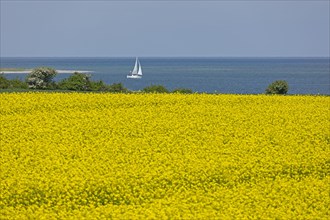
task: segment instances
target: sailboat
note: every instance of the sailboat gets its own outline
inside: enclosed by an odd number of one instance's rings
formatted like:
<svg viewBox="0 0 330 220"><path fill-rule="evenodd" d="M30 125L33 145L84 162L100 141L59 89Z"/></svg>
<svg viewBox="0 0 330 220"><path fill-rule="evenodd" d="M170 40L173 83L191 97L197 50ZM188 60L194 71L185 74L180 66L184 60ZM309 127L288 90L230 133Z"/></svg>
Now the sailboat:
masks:
<svg viewBox="0 0 330 220"><path fill-rule="evenodd" d="M138 79L142 78L142 68L140 63L138 59L139 58L136 58L135 65L130 75L127 75L127 78Z"/></svg>

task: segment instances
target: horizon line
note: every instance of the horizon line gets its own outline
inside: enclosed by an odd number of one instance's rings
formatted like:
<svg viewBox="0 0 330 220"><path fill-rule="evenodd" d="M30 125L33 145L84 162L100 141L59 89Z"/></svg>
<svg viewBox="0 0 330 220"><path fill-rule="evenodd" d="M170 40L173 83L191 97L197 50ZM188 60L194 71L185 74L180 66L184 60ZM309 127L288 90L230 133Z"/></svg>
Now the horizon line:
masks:
<svg viewBox="0 0 330 220"><path fill-rule="evenodd" d="M329 56L0 56L0 60L2 58L130 58L134 57L147 58L330 58L330 54Z"/></svg>

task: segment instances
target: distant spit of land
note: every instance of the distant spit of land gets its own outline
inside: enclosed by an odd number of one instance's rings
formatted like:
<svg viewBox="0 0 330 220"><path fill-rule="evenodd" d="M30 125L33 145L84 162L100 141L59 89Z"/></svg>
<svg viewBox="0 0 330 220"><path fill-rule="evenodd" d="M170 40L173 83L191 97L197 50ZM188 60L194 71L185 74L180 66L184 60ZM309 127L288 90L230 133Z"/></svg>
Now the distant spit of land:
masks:
<svg viewBox="0 0 330 220"><path fill-rule="evenodd" d="M32 70L33 69L16 68L0 68L0 73L3 74L27 74L31 72ZM84 73L91 73L94 71L77 70L57 70L56 69L57 73L64 74L71 74L75 72Z"/></svg>
<svg viewBox="0 0 330 220"><path fill-rule="evenodd" d="M0 68L0 72L11 71L31 71L31 69L19 68Z"/></svg>

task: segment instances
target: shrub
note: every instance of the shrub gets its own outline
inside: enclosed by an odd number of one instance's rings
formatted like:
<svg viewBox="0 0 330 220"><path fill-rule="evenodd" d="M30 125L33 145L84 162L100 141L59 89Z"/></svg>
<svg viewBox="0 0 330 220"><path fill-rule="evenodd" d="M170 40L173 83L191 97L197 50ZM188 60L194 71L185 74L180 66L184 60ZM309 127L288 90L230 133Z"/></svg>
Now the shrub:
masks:
<svg viewBox="0 0 330 220"><path fill-rule="evenodd" d="M143 90L143 92L150 93L167 93L169 92L164 86L160 85L150 85L152 86L145 87Z"/></svg>
<svg viewBox="0 0 330 220"><path fill-rule="evenodd" d="M10 83L8 79L4 77L4 74L0 74L0 89L8 89L10 85Z"/></svg>
<svg viewBox="0 0 330 220"><path fill-rule="evenodd" d="M38 89L46 89L50 87L53 81L53 79L56 75L57 74L56 70L53 69L48 67L40 67L32 70L31 73L29 73L26 79L29 88Z"/></svg>
<svg viewBox="0 0 330 220"><path fill-rule="evenodd" d="M275 81L271 83L268 87L265 92L267 94L287 94L289 87L287 82L283 80L277 80L279 81Z"/></svg>
<svg viewBox="0 0 330 220"><path fill-rule="evenodd" d="M61 89L67 90L82 91L87 91L92 90L92 84L90 80L90 75L82 73L76 72L75 72L68 78L64 79L58 83L58 88ZM93 86L97 87L96 85Z"/></svg>
<svg viewBox="0 0 330 220"><path fill-rule="evenodd" d="M126 88L121 84L123 83L113 83L112 85L108 86L108 90L109 92L118 93L124 93L128 91L127 88Z"/></svg>
<svg viewBox="0 0 330 220"><path fill-rule="evenodd" d="M22 81L18 79L11 79L13 80L9 80L10 85L9 88L15 88L24 89L28 89L28 85L27 83Z"/></svg>
<svg viewBox="0 0 330 220"><path fill-rule="evenodd" d="M128 89L123 86L122 83L114 83L110 85L105 84L102 80L98 81L90 81L91 85L91 90L94 91L100 91L116 93L124 93L128 92Z"/></svg>
<svg viewBox="0 0 330 220"><path fill-rule="evenodd" d="M91 90L94 91L107 91L109 86L105 84L102 80L98 81L90 81L91 86Z"/></svg>
<svg viewBox="0 0 330 220"><path fill-rule="evenodd" d="M194 92L190 89L182 88L178 88L176 89L175 89L171 92L175 93L190 94Z"/></svg>
<svg viewBox="0 0 330 220"><path fill-rule="evenodd" d="M27 89L28 87L28 85L24 82L18 79L19 78L15 79L9 80L2 74L0 74L0 89L17 89L15 88L23 89Z"/></svg>

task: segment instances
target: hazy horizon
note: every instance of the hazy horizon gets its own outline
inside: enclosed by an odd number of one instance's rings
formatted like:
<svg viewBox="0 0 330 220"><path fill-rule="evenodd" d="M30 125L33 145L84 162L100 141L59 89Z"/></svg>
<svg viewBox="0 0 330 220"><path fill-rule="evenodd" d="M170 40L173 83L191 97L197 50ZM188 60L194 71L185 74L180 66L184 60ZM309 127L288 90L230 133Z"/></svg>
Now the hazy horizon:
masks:
<svg viewBox="0 0 330 220"><path fill-rule="evenodd" d="M133 58L137 57L140 58L286 58L290 59L291 58L330 58L330 56L1 56L1 58Z"/></svg>

